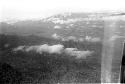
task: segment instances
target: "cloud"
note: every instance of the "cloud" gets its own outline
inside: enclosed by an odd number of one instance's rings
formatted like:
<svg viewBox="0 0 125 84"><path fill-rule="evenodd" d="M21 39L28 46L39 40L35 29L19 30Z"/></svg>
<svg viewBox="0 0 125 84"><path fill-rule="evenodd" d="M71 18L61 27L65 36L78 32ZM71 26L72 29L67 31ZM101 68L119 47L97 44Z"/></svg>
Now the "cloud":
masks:
<svg viewBox="0 0 125 84"><path fill-rule="evenodd" d="M114 21L115 22L119 20L125 21L125 15L122 16L121 14L121 16L117 15L118 16L113 16L103 17L102 19L106 21Z"/></svg>
<svg viewBox="0 0 125 84"><path fill-rule="evenodd" d="M87 36L86 35L85 40L90 41L92 38L93 37Z"/></svg>
<svg viewBox="0 0 125 84"><path fill-rule="evenodd" d="M71 56L75 56L77 60L78 59L83 59L84 57L84 59L88 56L89 56L94 52L92 51L88 51L90 50L84 51L80 51L76 48L66 48L65 51L65 53Z"/></svg>
<svg viewBox="0 0 125 84"><path fill-rule="evenodd" d="M63 41L68 41L81 42L85 41L92 42L100 42L102 40L98 37L96 37L86 36L85 38L81 38L83 37L78 38L74 36L63 37L55 33L55 34L52 35L52 38Z"/></svg>
<svg viewBox="0 0 125 84"><path fill-rule="evenodd" d="M84 40L84 38L79 38L78 40L79 42L83 42Z"/></svg>
<svg viewBox="0 0 125 84"><path fill-rule="evenodd" d="M54 45L42 44L44 45L39 45L35 46L37 45L33 46L20 46L16 48L13 49L14 52L21 51L30 52L31 51L35 51L37 53L42 54L44 52L51 54L65 54L69 56L75 56L76 59L84 59L88 56L91 56L93 52L94 51L88 51L90 50L84 51L79 50L76 48L64 48L64 45L58 44Z"/></svg>
<svg viewBox="0 0 125 84"><path fill-rule="evenodd" d="M57 39L58 39L58 40L62 38L62 37L55 33L55 34L52 35L52 38Z"/></svg>
<svg viewBox="0 0 125 84"><path fill-rule="evenodd" d="M38 50L36 49L40 46L27 46L27 48L25 48L26 53L27 52L32 51Z"/></svg>
<svg viewBox="0 0 125 84"><path fill-rule="evenodd" d="M117 39L121 38L125 39L125 37L123 36L117 35L112 36L110 39L109 37L109 41L115 41Z"/></svg>
<svg viewBox="0 0 125 84"><path fill-rule="evenodd" d="M61 27L57 25L53 27L55 28L53 29L61 29Z"/></svg>
<svg viewBox="0 0 125 84"><path fill-rule="evenodd" d="M91 42L100 42L102 40L98 37L93 37L93 38L90 36L86 36L85 39L86 41Z"/></svg>
<svg viewBox="0 0 125 84"><path fill-rule="evenodd" d="M64 48L64 46L60 44L49 46L48 44L44 44L44 45L30 46L20 46L16 48L13 49L13 51L26 51L27 52L32 51L36 51L38 53L42 54L42 52L46 52L51 54L54 53L60 54Z"/></svg>
<svg viewBox="0 0 125 84"><path fill-rule="evenodd" d="M18 47L13 49L13 51L23 51L25 47L26 46L20 46Z"/></svg>
<svg viewBox="0 0 125 84"><path fill-rule="evenodd" d="M60 44L50 46L47 44L43 44L45 45L40 45L37 50L37 52L41 53L42 52L47 52L51 54L55 53L60 54L61 54L61 53L64 48L64 46Z"/></svg>
<svg viewBox="0 0 125 84"><path fill-rule="evenodd" d="M91 42L100 42L102 40L100 38L96 37L94 38L93 39L92 37Z"/></svg>
<svg viewBox="0 0 125 84"><path fill-rule="evenodd" d="M83 19L82 18L70 19L65 20L58 18L52 17L46 20L43 21L51 21L56 24L67 24L74 23L78 21L82 21ZM72 25L71 24L71 26L72 26Z"/></svg>
<svg viewBox="0 0 125 84"><path fill-rule="evenodd" d="M88 56L89 56L94 52L92 51L77 51L74 53L78 56L75 57L78 59L84 58L84 59Z"/></svg>
<svg viewBox="0 0 125 84"><path fill-rule="evenodd" d="M68 39L66 40L71 40L76 41L78 39L74 36L70 36L66 38Z"/></svg>

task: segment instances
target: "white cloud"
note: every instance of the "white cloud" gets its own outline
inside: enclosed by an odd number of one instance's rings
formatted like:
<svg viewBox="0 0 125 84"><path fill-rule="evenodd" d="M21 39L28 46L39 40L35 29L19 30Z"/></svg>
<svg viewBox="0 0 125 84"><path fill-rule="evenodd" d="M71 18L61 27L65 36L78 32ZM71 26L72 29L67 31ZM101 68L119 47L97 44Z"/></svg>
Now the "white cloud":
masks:
<svg viewBox="0 0 125 84"><path fill-rule="evenodd" d="M13 49L13 51L23 51L25 47L26 46L20 46L18 47Z"/></svg>
<svg viewBox="0 0 125 84"><path fill-rule="evenodd" d="M64 20L61 20L60 19L52 21L52 22L56 24L58 24L56 23L63 24L65 23Z"/></svg>
<svg viewBox="0 0 125 84"><path fill-rule="evenodd" d="M42 54L42 52L46 52L51 54L54 53L60 54L64 48L64 46L60 44L49 46L48 44L44 44L44 45L30 46L20 46L16 48L13 49L13 51L26 51L27 52L32 51L36 51L38 53Z"/></svg>
<svg viewBox="0 0 125 84"><path fill-rule="evenodd" d="M69 26L71 27L75 24L71 24Z"/></svg>
<svg viewBox="0 0 125 84"><path fill-rule="evenodd" d="M121 16L113 16L103 17L103 20L110 21L114 21L115 22L119 20L121 20L125 21L125 15ZM110 25L110 27L111 27L115 25Z"/></svg>
<svg viewBox="0 0 125 84"><path fill-rule="evenodd" d="M96 37L86 36L85 39L86 41L91 42L100 42L102 40L98 37Z"/></svg>
<svg viewBox="0 0 125 84"><path fill-rule="evenodd" d="M100 38L96 37L94 38L93 39L92 37L91 42L100 42L102 40Z"/></svg>
<svg viewBox="0 0 125 84"><path fill-rule="evenodd" d="M35 51L38 47L39 46L27 46L27 48L25 48L26 53L27 52L31 51Z"/></svg>
<svg viewBox="0 0 125 84"><path fill-rule="evenodd" d="M63 37L59 35L57 35L56 33L52 35L52 38L63 41L68 41L81 42L87 41L90 42L100 42L102 40L98 37L96 37L86 36L85 38L79 37L81 38L78 38L74 36Z"/></svg>
<svg viewBox="0 0 125 84"><path fill-rule="evenodd" d="M50 46L50 53L56 53L61 54L61 53L64 48L64 46L60 44L56 44L58 45L54 45Z"/></svg>
<svg viewBox="0 0 125 84"><path fill-rule="evenodd" d="M85 40L89 41L93 38L91 36L87 36L86 35Z"/></svg>
<svg viewBox="0 0 125 84"><path fill-rule="evenodd" d="M53 27L55 28L53 29L61 29L61 27L57 25Z"/></svg>
<svg viewBox="0 0 125 84"><path fill-rule="evenodd" d="M79 38L78 40L81 42L85 41L84 40L84 38Z"/></svg>
<svg viewBox="0 0 125 84"><path fill-rule="evenodd" d="M117 35L115 35L111 37L110 36L109 41L115 41L116 39L123 38L125 39L125 37L123 36Z"/></svg>
<svg viewBox="0 0 125 84"><path fill-rule="evenodd" d="M76 40L78 39L74 36L70 36L66 38L69 40L77 41Z"/></svg>
<svg viewBox="0 0 125 84"><path fill-rule="evenodd" d="M83 59L81 58L85 59L88 55L89 56L94 52L88 51L74 51L73 54L76 55L77 60L78 59Z"/></svg>
<svg viewBox="0 0 125 84"><path fill-rule="evenodd" d="M67 25L66 28L73 28L74 24L70 23L72 24Z"/></svg>
<svg viewBox="0 0 125 84"><path fill-rule="evenodd" d="M89 56L94 52L92 51L88 51L90 50L84 51L80 51L76 48L66 48L65 51L65 53L70 55L73 56L74 56L78 59L80 59L84 58L84 59L88 56Z"/></svg>
<svg viewBox="0 0 125 84"><path fill-rule="evenodd" d="M84 51L79 50L76 48L64 48L64 45L58 44L54 45L42 44L44 45L30 46L20 46L16 48L13 49L14 52L21 51L29 52L30 51L34 51L40 54L42 54L44 52L51 54L55 54L53 53L58 54L66 54L68 56L75 56L76 59L84 59L88 56L91 56L93 52L94 51L88 51L90 50Z"/></svg>
<svg viewBox="0 0 125 84"><path fill-rule="evenodd" d="M79 50L76 48L65 48L65 52L67 53L71 53L73 51Z"/></svg>
<svg viewBox="0 0 125 84"><path fill-rule="evenodd" d="M58 39L58 40L62 38L62 37L55 33L55 34L52 35L52 38L57 39Z"/></svg>
<svg viewBox="0 0 125 84"><path fill-rule="evenodd" d="M62 20L58 18L53 19L55 18L52 18L47 21L51 21L56 24L58 23L61 24L65 24L74 23L78 21L80 21L84 20L79 18L73 19ZM72 26L72 25L71 24L71 26Z"/></svg>
<svg viewBox="0 0 125 84"><path fill-rule="evenodd" d="M64 46L60 44L50 46L47 44L43 44L45 45L41 45L37 48L37 52L42 53L43 52L47 52L51 54L55 53L60 54L62 51Z"/></svg>

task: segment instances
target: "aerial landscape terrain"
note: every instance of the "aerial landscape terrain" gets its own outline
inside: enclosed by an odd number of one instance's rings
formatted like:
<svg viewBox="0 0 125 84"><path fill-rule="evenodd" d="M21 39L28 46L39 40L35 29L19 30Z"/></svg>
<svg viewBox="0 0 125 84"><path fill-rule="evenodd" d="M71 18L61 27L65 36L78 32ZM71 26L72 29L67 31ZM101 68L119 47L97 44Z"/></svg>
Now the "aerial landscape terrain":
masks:
<svg viewBox="0 0 125 84"><path fill-rule="evenodd" d="M66 83L100 83L101 81L101 61L103 42L104 35L105 29L105 18L110 17L115 17L115 15L120 16L125 15L121 13L120 14L104 13L65 13L63 14L59 14L37 20L26 20L6 21L0 22L0 62L8 64L14 68L18 73L17 73L19 77L15 77L20 83L21 84L45 84ZM121 25L125 26L124 21L120 21ZM13 84L18 84L14 82ZM125 30L124 28L123 31Z"/></svg>

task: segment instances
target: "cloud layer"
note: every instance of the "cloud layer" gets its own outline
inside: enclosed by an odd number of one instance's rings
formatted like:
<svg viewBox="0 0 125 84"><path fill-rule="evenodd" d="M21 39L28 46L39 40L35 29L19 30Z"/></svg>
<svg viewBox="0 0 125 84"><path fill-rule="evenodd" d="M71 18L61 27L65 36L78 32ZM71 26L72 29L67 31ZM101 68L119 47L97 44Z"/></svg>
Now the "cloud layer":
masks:
<svg viewBox="0 0 125 84"><path fill-rule="evenodd" d="M14 52L21 51L27 52L34 51L37 53L41 54L45 52L51 54L65 54L69 56L73 56L77 59L84 59L88 56L90 56L95 52L91 51L87 50L88 51L83 51L79 50L76 48L64 48L64 45L58 44L57 45L53 45L43 44L44 45L40 45L28 46L18 46L18 47L13 49Z"/></svg>
<svg viewBox="0 0 125 84"><path fill-rule="evenodd" d="M85 36L83 39L82 37L78 38L74 36L63 37L55 33L55 34L52 35L52 38L63 41L70 41L81 42L85 41L92 42L100 42L102 40L98 37Z"/></svg>

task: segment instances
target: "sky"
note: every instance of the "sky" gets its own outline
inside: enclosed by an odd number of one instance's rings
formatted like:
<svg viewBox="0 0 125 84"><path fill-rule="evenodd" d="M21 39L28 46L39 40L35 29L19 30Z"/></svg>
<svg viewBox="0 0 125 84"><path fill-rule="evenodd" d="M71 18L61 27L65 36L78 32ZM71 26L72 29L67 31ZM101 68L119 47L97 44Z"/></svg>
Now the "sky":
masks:
<svg viewBox="0 0 125 84"><path fill-rule="evenodd" d="M0 0L0 18L1 20L8 19L33 19L33 18L35 19L47 17L55 14L67 12L88 12L103 11L107 10L110 11L108 10L121 11L119 10L124 11L125 9L125 0Z"/></svg>

